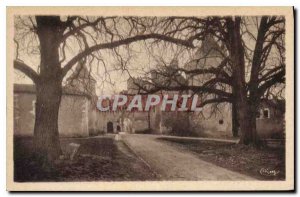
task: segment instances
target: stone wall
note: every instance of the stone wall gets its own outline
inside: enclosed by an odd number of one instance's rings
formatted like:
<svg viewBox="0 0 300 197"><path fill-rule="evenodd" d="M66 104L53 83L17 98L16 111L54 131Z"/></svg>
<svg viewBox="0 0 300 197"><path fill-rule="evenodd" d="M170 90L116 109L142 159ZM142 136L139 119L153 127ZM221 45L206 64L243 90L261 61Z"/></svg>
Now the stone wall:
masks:
<svg viewBox="0 0 300 197"><path fill-rule="evenodd" d="M59 119L58 123L60 134L60 136L73 137L80 137L89 136L89 128L88 123L89 117L89 101L86 97L82 96L64 95L63 94L61 101L61 103L59 113Z"/></svg>
<svg viewBox="0 0 300 197"><path fill-rule="evenodd" d="M88 113L89 101L86 97L82 96L70 95L63 95L61 101L59 113L59 117L58 124L59 128L60 136L69 137L73 137L88 136ZM33 135L34 126L35 118L35 103L36 97L34 93L29 93L24 92L20 93L14 93L14 135L28 136Z"/></svg>
<svg viewBox="0 0 300 197"><path fill-rule="evenodd" d="M27 93L14 93L14 134L17 135L25 136L30 135L28 136L33 135L33 132L35 120L35 109L34 111L35 105L35 101L36 97L35 94Z"/></svg>
<svg viewBox="0 0 300 197"><path fill-rule="evenodd" d="M267 137L265 138L277 136L278 137L283 137L284 133L285 121L285 117L284 112L276 108L270 106L266 103L262 101L256 120L256 124L258 133L260 137Z"/></svg>
<svg viewBox="0 0 300 197"><path fill-rule="evenodd" d="M212 106L208 105L204 107L202 112L197 112L191 113L190 119L191 127L191 128L198 136L203 137L231 137L232 135L232 131L231 133L232 128L231 109L231 105L227 104L224 104L219 106L219 110L215 111L212 110Z"/></svg>

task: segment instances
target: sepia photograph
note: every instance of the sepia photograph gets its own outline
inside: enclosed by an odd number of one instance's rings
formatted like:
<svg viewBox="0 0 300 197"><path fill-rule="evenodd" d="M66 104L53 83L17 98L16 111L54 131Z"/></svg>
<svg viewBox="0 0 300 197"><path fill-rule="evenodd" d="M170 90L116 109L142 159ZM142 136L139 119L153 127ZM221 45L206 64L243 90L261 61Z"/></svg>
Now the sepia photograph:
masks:
<svg viewBox="0 0 300 197"><path fill-rule="evenodd" d="M294 21L293 7L128 7L7 7L7 190L12 191L198 191L239 191L294 190Z"/></svg>

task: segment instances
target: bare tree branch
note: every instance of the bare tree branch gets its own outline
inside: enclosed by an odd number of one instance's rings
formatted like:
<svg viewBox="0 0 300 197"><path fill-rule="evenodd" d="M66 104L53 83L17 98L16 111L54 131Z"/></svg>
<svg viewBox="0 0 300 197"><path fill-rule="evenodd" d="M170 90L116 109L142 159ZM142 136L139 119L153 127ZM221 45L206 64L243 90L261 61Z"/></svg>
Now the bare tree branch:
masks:
<svg viewBox="0 0 300 197"><path fill-rule="evenodd" d="M14 60L14 68L22 72L36 83L39 79L39 75L30 67L24 63L20 61Z"/></svg>
<svg viewBox="0 0 300 197"><path fill-rule="evenodd" d="M281 70L281 71L273 75L272 78L271 78L263 83L258 89L259 95L261 95L262 96L266 90L267 90L274 85L278 83L284 83L285 81L285 70Z"/></svg>
<svg viewBox="0 0 300 197"><path fill-rule="evenodd" d="M149 34L145 35L139 35L121 40L115 41L109 42L111 43L104 43L95 45L89 48L88 48L71 59L63 68L63 75L61 76L65 76L68 71L80 60L85 57L98 50L107 49L112 49L116 47L118 47L122 45L127 45L133 42L150 39L157 39L162 40L176 44L181 45L192 48L194 47L193 43L191 41L183 40L167 36L160 34Z"/></svg>

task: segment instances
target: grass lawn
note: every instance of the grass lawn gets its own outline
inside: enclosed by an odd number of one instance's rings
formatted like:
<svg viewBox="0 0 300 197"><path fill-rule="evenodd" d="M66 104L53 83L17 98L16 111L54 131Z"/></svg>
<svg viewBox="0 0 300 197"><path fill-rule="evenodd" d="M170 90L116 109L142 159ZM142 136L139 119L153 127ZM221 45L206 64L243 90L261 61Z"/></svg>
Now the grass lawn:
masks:
<svg viewBox="0 0 300 197"><path fill-rule="evenodd" d="M285 180L285 150L283 147L279 148L275 148L265 147L259 149L251 146L247 146L238 144L226 143L211 141L204 141L184 139L158 138L168 144L187 150L188 150L198 155L203 160L228 169L234 171L253 177L260 180ZM271 172L275 169L275 175Z"/></svg>
<svg viewBox="0 0 300 197"><path fill-rule="evenodd" d="M72 161L68 159L57 160L54 165L49 168L44 168L35 161L32 153L33 147L32 138L26 137L15 137L14 142L14 181L19 182L54 181L128 181L151 180L155 180L157 179L150 169L129 150L127 146L120 142L115 141L112 137L104 136L105 137L87 138L61 138L61 145L63 152L69 143L76 143L81 144L77 155Z"/></svg>

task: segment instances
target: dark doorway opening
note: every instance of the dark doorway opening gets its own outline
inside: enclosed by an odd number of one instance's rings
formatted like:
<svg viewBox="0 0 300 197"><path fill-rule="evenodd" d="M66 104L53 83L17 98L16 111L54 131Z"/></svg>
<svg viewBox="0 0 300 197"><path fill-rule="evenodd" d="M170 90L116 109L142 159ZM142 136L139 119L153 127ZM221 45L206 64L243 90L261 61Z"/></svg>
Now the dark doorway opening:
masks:
<svg viewBox="0 0 300 197"><path fill-rule="evenodd" d="M113 133L113 123L112 122L108 122L107 125L107 133Z"/></svg>
<svg viewBox="0 0 300 197"><path fill-rule="evenodd" d="M117 132L120 132L121 130L121 128L118 124L117 128Z"/></svg>

